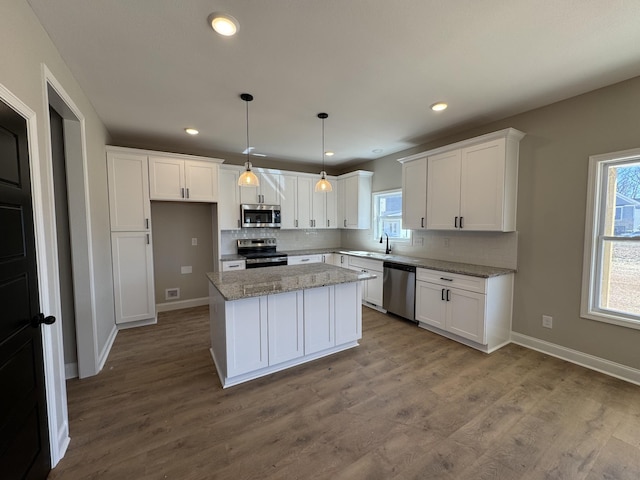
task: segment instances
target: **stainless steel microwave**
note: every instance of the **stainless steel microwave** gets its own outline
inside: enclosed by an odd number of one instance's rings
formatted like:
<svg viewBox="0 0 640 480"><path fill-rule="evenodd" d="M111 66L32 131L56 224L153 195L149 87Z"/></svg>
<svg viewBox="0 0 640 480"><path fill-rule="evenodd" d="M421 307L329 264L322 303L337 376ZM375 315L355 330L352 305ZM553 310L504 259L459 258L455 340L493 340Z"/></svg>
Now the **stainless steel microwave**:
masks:
<svg viewBox="0 0 640 480"><path fill-rule="evenodd" d="M243 228L280 228L281 224L280 216L281 212L279 205L251 204L243 204L241 207L241 220Z"/></svg>

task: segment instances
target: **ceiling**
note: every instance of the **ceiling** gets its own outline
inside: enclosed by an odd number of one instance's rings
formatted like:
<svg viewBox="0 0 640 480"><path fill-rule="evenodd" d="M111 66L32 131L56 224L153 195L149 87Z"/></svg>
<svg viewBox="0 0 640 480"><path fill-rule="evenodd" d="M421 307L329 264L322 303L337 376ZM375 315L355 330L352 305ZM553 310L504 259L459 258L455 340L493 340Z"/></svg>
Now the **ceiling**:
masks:
<svg viewBox="0 0 640 480"><path fill-rule="evenodd" d="M245 91L256 97L249 105L250 138L254 151L268 156L253 163L268 166L269 159L321 164L322 158L320 111L330 113L325 123L325 147L337 153L325 162L330 168L386 156L424 143L439 135L509 116L640 75L640 0L455 0L268 0L107 0L27 0L107 127L114 144L226 157L238 156L246 147L245 104L238 96ZM217 35L206 22L213 11L231 14L241 23L238 35L228 38ZM449 103L449 109L436 113L428 107L439 100ZM194 138L184 134L184 127L196 127L201 133Z"/></svg>

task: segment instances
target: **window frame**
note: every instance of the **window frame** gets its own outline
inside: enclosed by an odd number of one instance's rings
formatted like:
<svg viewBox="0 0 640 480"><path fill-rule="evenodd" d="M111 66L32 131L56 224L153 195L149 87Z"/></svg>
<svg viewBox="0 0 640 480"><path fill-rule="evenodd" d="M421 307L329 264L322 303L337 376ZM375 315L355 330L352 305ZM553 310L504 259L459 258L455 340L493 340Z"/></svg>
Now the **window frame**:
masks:
<svg viewBox="0 0 640 480"><path fill-rule="evenodd" d="M400 193L404 197L402 188L396 188L387 190L372 192L371 197L371 211L372 217L371 230L371 234L374 241L378 242L380 237L377 231L377 207L376 196L381 195L387 195L396 193ZM390 241L402 244L406 243L410 244L411 242L413 231L404 227L400 229L408 232L408 236L406 238L402 237L389 237ZM400 219L401 223L404 221L401 214ZM382 233L383 237L384 233Z"/></svg>
<svg viewBox="0 0 640 480"><path fill-rule="evenodd" d="M589 165L584 252L580 317L635 329L640 329L640 315L635 315L601 309L599 305L600 289L602 278L602 266L603 244L608 240L640 242L640 239L605 236L603 232L606 203L606 197L604 189L604 174L609 166L636 161L640 161L640 148L623 151L589 156Z"/></svg>

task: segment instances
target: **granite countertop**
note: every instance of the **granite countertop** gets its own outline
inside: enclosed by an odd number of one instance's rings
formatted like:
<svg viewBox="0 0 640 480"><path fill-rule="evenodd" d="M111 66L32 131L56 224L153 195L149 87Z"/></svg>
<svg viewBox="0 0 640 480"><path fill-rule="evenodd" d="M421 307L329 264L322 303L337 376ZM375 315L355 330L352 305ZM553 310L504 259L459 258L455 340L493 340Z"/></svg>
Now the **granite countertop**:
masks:
<svg viewBox="0 0 640 480"><path fill-rule="evenodd" d="M244 256L236 254L225 254L220 256L220 260L223 261L234 261L243 260L247 259Z"/></svg>
<svg viewBox="0 0 640 480"><path fill-rule="evenodd" d="M353 271L323 263L316 264L285 266L278 266L229 272L215 272L207 273L208 280L217 288L225 300L230 301L253 297L332 285L344 283L348 283L375 278L375 275Z"/></svg>

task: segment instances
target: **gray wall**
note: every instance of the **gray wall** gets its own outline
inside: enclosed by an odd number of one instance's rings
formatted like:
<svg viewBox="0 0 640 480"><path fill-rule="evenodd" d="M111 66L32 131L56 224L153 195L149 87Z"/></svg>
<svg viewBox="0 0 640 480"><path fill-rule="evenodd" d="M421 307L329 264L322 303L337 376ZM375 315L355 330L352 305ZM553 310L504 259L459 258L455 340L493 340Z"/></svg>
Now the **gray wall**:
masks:
<svg viewBox="0 0 640 480"><path fill-rule="evenodd" d="M580 308L588 165L589 156L640 147L640 77L633 79L519 115L439 139L435 142L358 166L375 172L374 190L382 190L401 186L401 166L393 160L421 151L508 127L514 127L528 134L520 143L520 159L517 226L517 273L515 279L513 331L635 368L640 368L640 331L580 318ZM544 329L541 325L541 314L553 315L554 329ZM464 244L463 232L445 234ZM343 237L343 243L359 241L363 238L350 239L347 232ZM430 240L439 238L430 234Z"/></svg>
<svg viewBox="0 0 640 480"><path fill-rule="evenodd" d="M214 248L212 219L216 208L209 204L153 201L151 205L151 210L153 241L154 271L156 304L208 297L208 282L204 274L213 271ZM180 298L176 300L165 300L165 289L180 287ZM181 274L181 266L192 266L192 274ZM192 238L197 238L197 246L192 246Z"/></svg>

